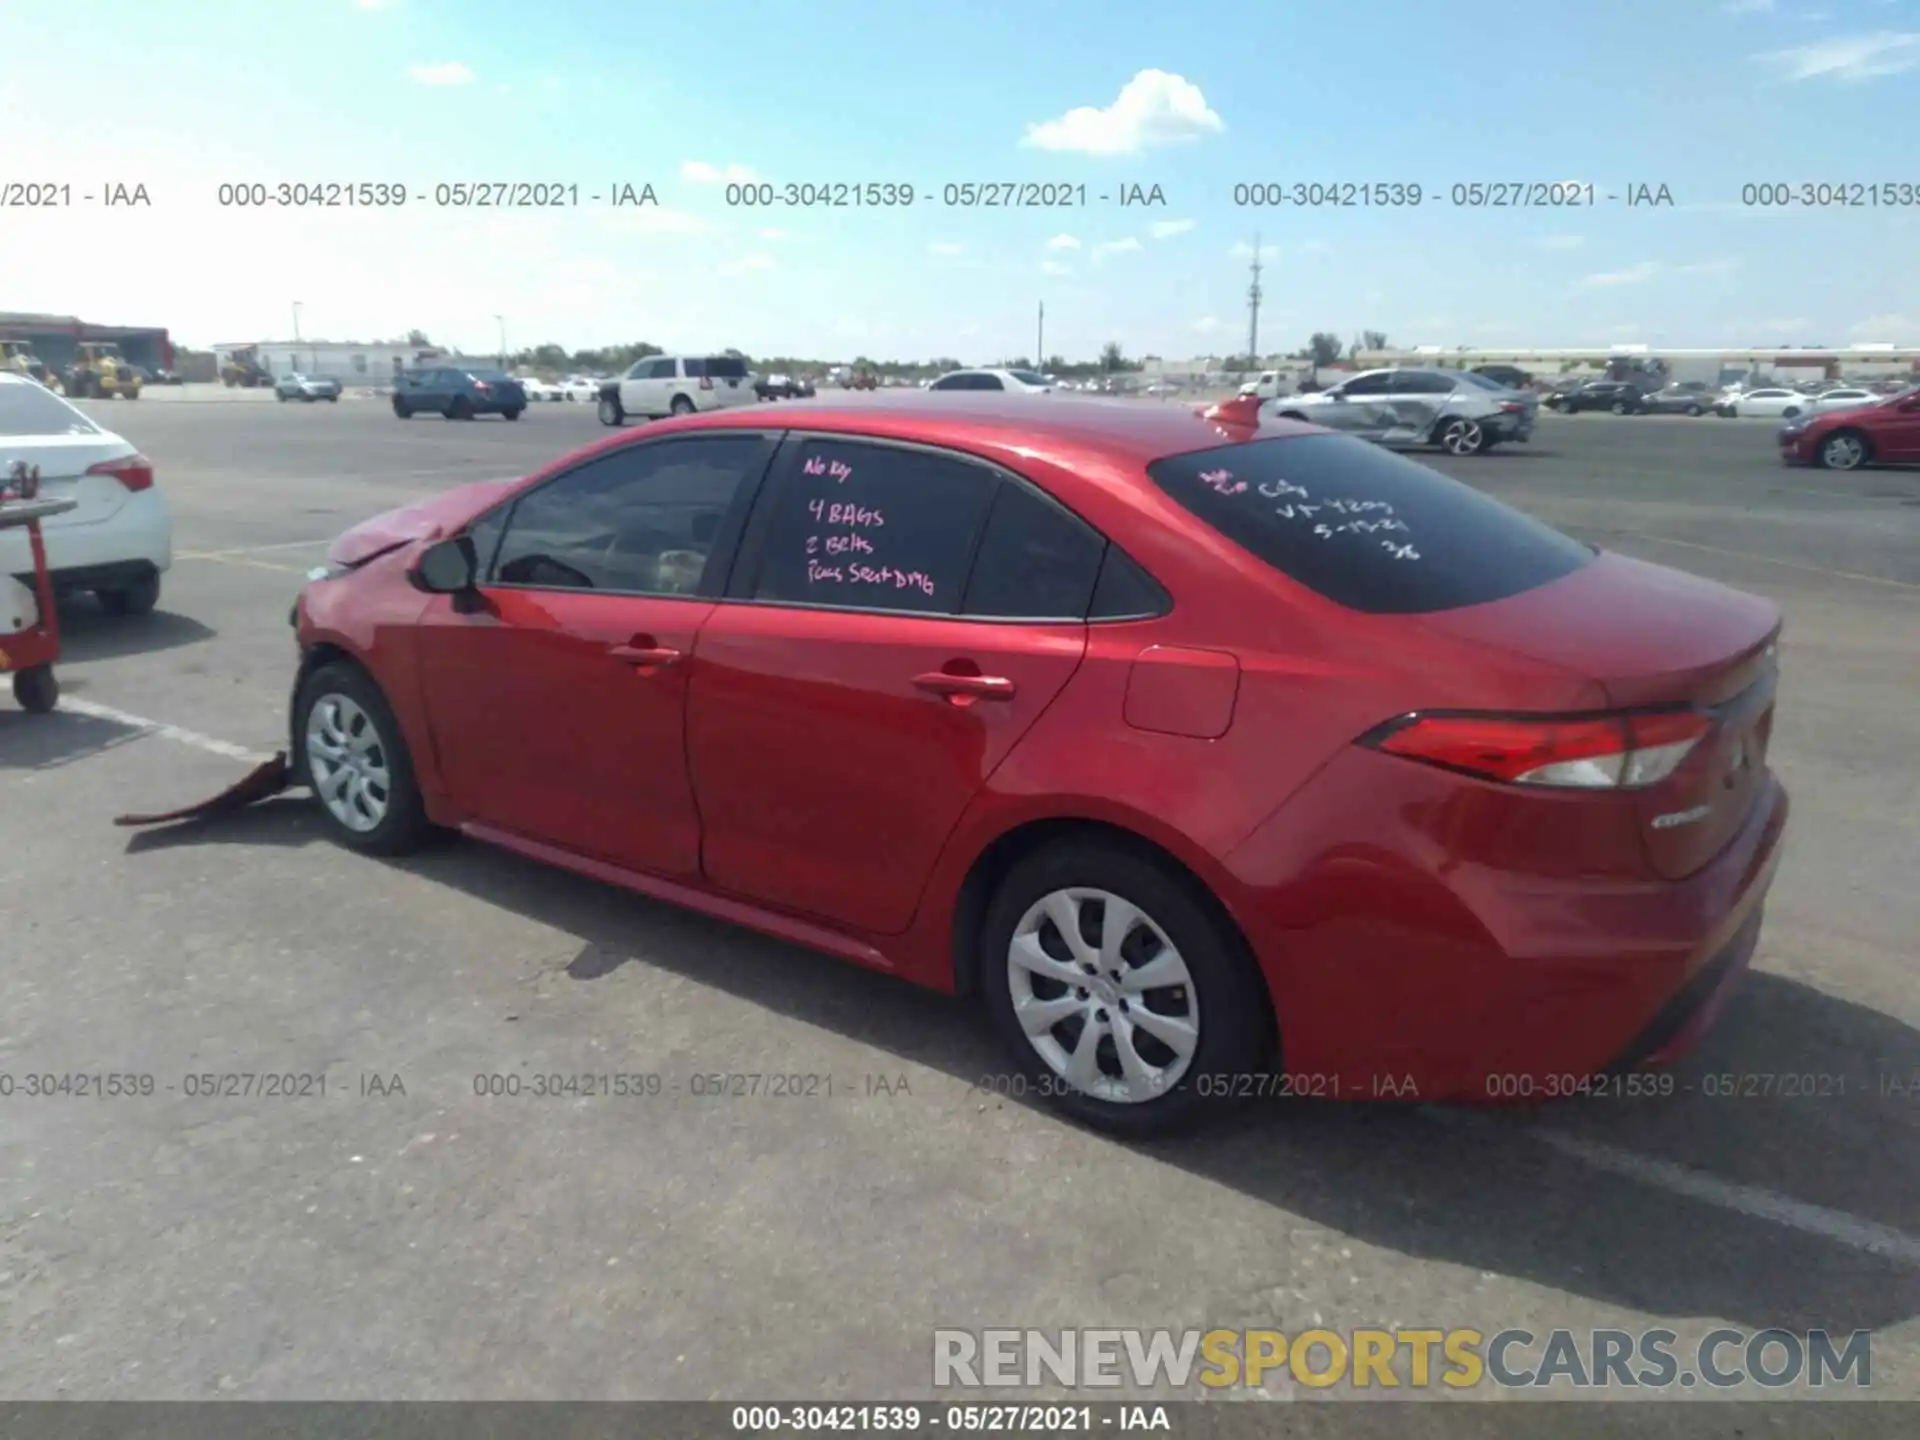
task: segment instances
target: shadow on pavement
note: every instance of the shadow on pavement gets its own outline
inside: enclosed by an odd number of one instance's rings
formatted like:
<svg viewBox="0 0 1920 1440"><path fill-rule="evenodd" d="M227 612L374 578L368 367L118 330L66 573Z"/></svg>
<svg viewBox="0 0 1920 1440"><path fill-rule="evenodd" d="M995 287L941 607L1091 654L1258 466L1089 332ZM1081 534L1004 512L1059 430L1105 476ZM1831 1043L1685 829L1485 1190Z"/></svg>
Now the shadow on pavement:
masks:
<svg viewBox="0 0 1920 1440"><path fill-rule="evenodd" d="M1243 1107L1193 1137L1132 1146L1142 1154L1265 1201L1287 1217L1412 1257L1498 1274L1656 1316L1717 1318L1754 1328L1884 1329L1920 1313L1920 1033L1888 1016L1777 975L1754 973L1665 1099L1576 1100L1530 1110L1466 1111L1274 1101ZM587 984L629 963L654 966L974 1085L1004 1077L1004 1062L967 1004L477 844L455 842L397 862L402 869L574 935L581 945L565 973ZM138 834L129 849L200 843L299 845L319 837L319 820L302 800L281 800L221 819ZM1647 1179L1659 1167L1680 1166L1716 1193L1715 1200L1690 1198ZM1822 1206L1835 1239L1804 1221ZM971 1091L965 1105L1018 1103ZM1777 1196L1801 1207L1783 1224ZM1890 1234L1892 1254L1873 1251Z"/></svg>
<svg viewBox="0 0 1920 1440"><path fill-rule="evenodd" d="M217 632L193 618L159 609L145 616L127 617L109 615L92 596L63 596L59 603L61 635L61 663L79 663L180 648L214 639Z"/></svg>

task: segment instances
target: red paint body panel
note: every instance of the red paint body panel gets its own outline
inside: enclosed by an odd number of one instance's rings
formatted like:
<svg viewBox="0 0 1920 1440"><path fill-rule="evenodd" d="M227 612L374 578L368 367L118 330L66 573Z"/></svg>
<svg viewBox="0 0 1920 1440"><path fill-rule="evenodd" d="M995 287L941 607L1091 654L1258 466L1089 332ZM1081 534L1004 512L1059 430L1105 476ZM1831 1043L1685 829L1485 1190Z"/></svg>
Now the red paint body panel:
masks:
<svg viewBox="0 0 1920 1440"><path fill-rule="evenodd" d="M976 454L1027 478L1121 545L1174 599L1160 619L1035 625L743 603L490 588L475 615L413 590L405 575L426 540L453 533L490 505L593 453L696 429L770 428L753 407L619 432L517 484L470 486L356 527L334 549L335 560L371 559L346 576L309 585L298 609L301 644L340 648L365 664L393 702L435 818L524 853L949 991L961 984L953 943L968 876L995 843L1034 822L1080 820L1122 829L1161 849L1208 887L1248 940L1274 1002L1288 1072L1328 1078L1356 1098L1412 1077L1421 1098L1491 1099L1502 1075L1589 1075L1635 1047L1663 1060L1691 1043L1737 978L1781 850L1788 801L1763 756L1777 611L1755 598L1611 554L1511 600L1429 615L1361 615L1310 593L1195 519L1145 477L1152 459L1244 440L1243 429L1173 408L1062 399L914 395L780 406L777 427L909 440ZM1355 744L1392 718L1434 709L1580 713L1643 705L1719 706L1713 732L1669 780L1644 792L1573 792L1497 783ZM1710 792L1712 819L1650 838L1650 817ZM682 652L678 664L640 668L610 652L642 643ZM1007 682L951 694L954 675Z"/></svg>

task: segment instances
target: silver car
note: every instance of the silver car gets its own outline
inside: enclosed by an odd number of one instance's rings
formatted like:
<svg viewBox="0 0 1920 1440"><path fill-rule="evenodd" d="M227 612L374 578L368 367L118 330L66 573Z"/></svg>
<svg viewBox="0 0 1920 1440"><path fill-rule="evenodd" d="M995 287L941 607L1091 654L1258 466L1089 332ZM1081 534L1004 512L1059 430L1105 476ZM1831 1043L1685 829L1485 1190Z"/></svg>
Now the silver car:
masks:
<svg viewBox="0 0 1920 1440"><path fill-rule="evenodd" d="M1263 416L1301 420L1397 448L1435 446L1460 456L1481 454L1500 443L1527 441L1534 429L1540 401L1536 393L1514 389L1475 373L1437 368L1409 367L1363 372L1318 392L1290 395L1267 401L1262 408Z"/></svg>
<svg viewBox="0 0 1920 1440"><path fill-rule="evenodd" d="M341 393L341 387L338 381L330 378L314 377L293 373L279 377L275 385L276 393L281 401L298 400L309 403L321 400L337 402Z"/></svg>

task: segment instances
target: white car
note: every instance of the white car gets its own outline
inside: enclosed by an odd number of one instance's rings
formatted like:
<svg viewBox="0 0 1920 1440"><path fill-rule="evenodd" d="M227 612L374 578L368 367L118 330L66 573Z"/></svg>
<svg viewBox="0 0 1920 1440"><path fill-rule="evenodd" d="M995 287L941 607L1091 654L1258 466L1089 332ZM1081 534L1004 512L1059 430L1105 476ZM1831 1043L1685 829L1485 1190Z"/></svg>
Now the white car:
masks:
<svg viewBox="0 0 1920 1440"><path fill-rule="evenodd" d="M1885 397L1877 392L1857 387L1836 387L1822 392L1813 397L1808 413L1823 413L1873 404Z"/></svg>
<svg viewBox="0 0 1920 1440"><path fill-rule="evenodd" d="M657 356L637 361L621 378L601 383L597 409L603 425L618 426L630 418L653 419L758 403L758 394L752 383L745 359L725 354L700 356Z"/></svg>
<svg viewBox="0 0 1920 1440"><path fill-rule="evenodd" d="M1715 407L1719 414L1731 417L1746 417L1789 418L1811 412L1814 401L1811 397L1799 391L1782 387L1764 387L1725 396Z"/></svg>
<svg viewBox="0 0 1920 1440"><path fill-rule="evenodd" d="M564 378L558 383L559 398L569 402L593 402L597 400L600 392L601 381L592 377L580 375L572 375Z"/></svg>
<svg viewBox="0 0 1920 1440"><path fill-rule="evenodd" d="M1034 371L992 368L960 370L947 373L932 381L926 388L932 391L954 391L959 390L1030 394L1051 393L1054 387L1047 377Z"/></svg>
<svg viewBox="0 0 1920 1440"><path fill-rule="evenodd" d="M1242 396L1256 396L1262 400L1277 398L1288 388L1287 382L1278 371L1264 371L1254 380L1241 385L1238 393Z"/></svg>
<svg viewBox="0 0 1920 1440"><path fill-rule="evenodd" d="M49 568L57 591L91 590L110 613L130 616L151 613L160 595L161 577L171 566L171 523L167 505L155 484L153 466L130 442L98 425L77 407L25 376L0 372L0 479L11 478L19 465L38 469L42 495L76 499L78 508L45 519L42 527ZM0 529L0 578L33 573L30 543L24 528ZM8 595L17 602L0 615L0 625L18 629L19 595ZM34 612L20 623L35 624L38 612L28 591L27 606Z"/></svg>
<svg viewBox="0 0 1920 1440"><path fill-rule="evenodd" d="M529 402L556 402L563 398L560 386L552 382L530 376L517 377Z"/></svg>

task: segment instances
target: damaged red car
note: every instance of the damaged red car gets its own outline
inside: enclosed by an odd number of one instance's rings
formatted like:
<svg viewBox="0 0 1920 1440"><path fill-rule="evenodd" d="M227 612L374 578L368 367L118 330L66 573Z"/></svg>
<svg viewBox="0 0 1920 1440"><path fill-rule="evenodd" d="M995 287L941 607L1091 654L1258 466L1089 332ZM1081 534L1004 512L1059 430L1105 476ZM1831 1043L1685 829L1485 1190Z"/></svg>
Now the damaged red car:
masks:
<svg viewBox="0 0 1920 1440"><path fill-rule="evenodd" d="M1781 617L1768 601L1577 542L1411 459L1308 425L1059 396L1052 400L915 394L696 416L610 437L517 482L474 485L372 520L343 536L296 604L300 660L291 720L292 764L344 844L389 855L451 830L983 1004L1027 1092L1112 1131L1144 1134L1249 1093L1345 1099L1524 1100L1596 1089L1676 1056L1710 1019L1752 955L1789 808L1768 758Z"/></svg>

